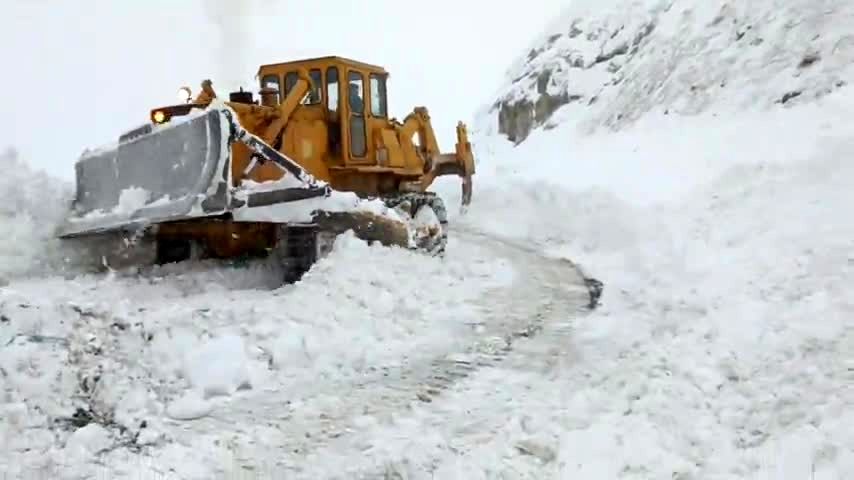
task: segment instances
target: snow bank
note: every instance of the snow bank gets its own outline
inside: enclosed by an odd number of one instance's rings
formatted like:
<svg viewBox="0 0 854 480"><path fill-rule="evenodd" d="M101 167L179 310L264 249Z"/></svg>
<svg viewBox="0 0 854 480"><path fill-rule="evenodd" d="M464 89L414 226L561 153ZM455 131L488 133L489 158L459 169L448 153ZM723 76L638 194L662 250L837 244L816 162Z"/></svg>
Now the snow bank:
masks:
<svg viewBox="0 0 854 480"><path fill-rule="evenodd" d="M854 325L850 320L850 300L843 290L852 279L851 256L854 224L838 214L838 207L853 201L848 185L854 178L854 170L846 159L854 150L854 141L838 140L809 162L789 166L736 168L683 205L664 210L639 210L640 217L666 216L669 228L636 230L632 247L622 249L596 248L586 252L568 246L570 258L582 260L606 285L602 310L576 328L577 366L564 366L555 380L526 374L505 382L519 385L514 402L515 422L539 425L536 434L557 458L540 467L523 453L501 461L510 469L556 478L569 475L596 478L689 477L788 478L842 478L854 468L854 436L844 426L854 421L848 406L854 401L845 359L854 351ZM471 450L461 462L480 472L495 468L478 458L514 446L531 432L509 426L499 431L502 439Z"/></svg>
<svg viewBox="0 0 854 480"><path fill-rule="evenodd" d="M205 434L204 426L223 418L233 430L260 428L266 421L263 401L274 405L279 416L295 405L319 398L333 402L366 376L416 357L447 349L478 320L479 308L473 301L489 289L507 284L513 276L502 260L489 257L472 245L451 245L445 261L406 250L367 244L350 235L340 236L329 256L320 261L298 284L272 289L235 280L265 271L246 272L238 266L204 271L164 268L139 276L79 276L70 281L55 276L34 280L17 279L0 291L0 375L0 410L10 413L0 418L0 436L5 444L0 456L0 472L64 471L71 475L109 475L146 470L145 465L169 465L188 478L211 478L222 468L214 433ZM109 432L107 436L81 430L69 421L79 409L78 417ZM100 466L93 463L95 455L77 455L96 444ZM146 444L144 455L133 449ZM200 460L188 463L188 454Z"/></svg>
<svg viewBox="0 0 854 480"><path fill-rule="evenodd" d="M458 385L441 405L425 407L390 425L373 425L359 432L358 446L366 455L346 466L372 472L392 469L405 478L695 478L847 478L854 469L851 356L854 348L851 296L843 291L853 279L854 224L844 212L853 200L854 94L846 84L852 63L846 24L854 10L840 1L674 2L631 1L575 2L510 71L507 85L482 113L474 138L478 168L473 205L453 222L539 246L546 254L572 259L605 284L601 307L590 316L574 321L573 337L533 339L516 358ZM535 115L538 100L564 94L581 97L562 105L522 138L510 139L499 128L512 116ZM450 186L442 194L457 198Z"/></svg>
<svg viewBox="0 0 854 480"><path fill-rule="evenodd" d="M54 232L62 218L72 197L73 187L40 171L35 171L24 161L20 159L15 149L8 149L4 152L0 152L0 167L5 172L0 181L0 190L3 200L0 204L0 228L3 232L3 238L0 242L0 279L24 275L40 274L61 269L64 264L64 253L60 249L59 243L54 237Z"/></svg>
<svg viewBox="0 0 854 480"><path fill-rule="evenodd" d="M854 421L846 407L854 402L844 361L854 350L854 324L849 320L851 303L842 289L852 280L851 258L854 223L841 213L852 200L854 132L848 120L854 112L854 93L843 90L815 102L776 112L746 112L735 118L709 114L677 117L649 114L619 132L579 135L571 123L536 133L514 149L505 139L491 138L485 146L499 152L483 170L487 171L470 216L463 220L493 233L533 241L552 254L576 260L606 285L601 310L577 329L576 347L584 362L567 372L565 381L524 378L532 391L560 392L546 403L535 393L528 398L547 413L531 415L548 426L542 433L557 456L549 475L625 478L667 475L802 478L841 478L854 469L854 437L839 425ZM508 432L504 440L472 452L468 458L519 440L519 432ZM524 158L544 158L535 168ZM568 405L586 412L581 421ZM514 185L515 197L509 200L507 185Z"/></svg>
<svg viewBox="0 0 854 480"><path fill-rule="evenodd" d="M541 133L495 157L481 157L489 164L468 214L454 220L493 234L537 244L546 254L568 258L605 283L602 306L590 316L574 321L572 337L532 339L528 346L516 345L519 354L459 385L438 405L425 407L389 424L369 425L357 433L362 458L337 464L368 473L389 469L414 478L606 478L844 478L854 470L854 445L850 359L854 348L851 296L844 291L853 280L854 224L843 211L854 201L854 129L846 120L854 111L854 94L843 90L812 105L796 106L781 113L722 120L711 115L681 118L677 126L662 124L698 154L675 148L666 133L655 134L641 124L609 135L578 136L560 128ZM775 138L774 155L756 156L764 139ZM560 154L563 143L579 146L577 155ZM791 135L778 135L775 129L784 122ZM540 163L525 160L536 155L546 159Z"/></svg>

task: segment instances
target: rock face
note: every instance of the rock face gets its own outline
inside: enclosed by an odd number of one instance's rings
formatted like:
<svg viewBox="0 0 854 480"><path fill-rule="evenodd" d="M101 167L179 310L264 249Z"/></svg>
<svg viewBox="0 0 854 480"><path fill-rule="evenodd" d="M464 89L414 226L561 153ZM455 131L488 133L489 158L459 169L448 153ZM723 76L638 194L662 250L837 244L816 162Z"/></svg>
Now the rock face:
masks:
<svg viewBox="0 0 854 480"><path fill-rule="evenodd" d="M710 110L736 110L746 107L784 108L801 101L808 102L844 87L854 72L854 37L845 19L854 16L854 4L845 0L787 0L754 0L747 2L672 0L616 0L609 9L596 2L582 2L563 13L508 71L506 84L489 107L480 112L481 124L518 145L539 127L547 129L565 120L564 115L584 120L578 127L619 129L629 125L648 112L691 115Z"/></svg>
<svg viewBox="0 0 854 480"><path fill-rule="evenodd" d="M499 132L506 135L509 140L518 144L527 137L534 125L534 113L533 104L525 99L515 101L509 100L498 103L500 108L498 117L499 127Z"/></svg>
<svg viewBox="0 0 854 480"><path fill-rule="evenodd" d="M606 25L589 28L586 33L581 20L571 20L567 32L550 34L544 43L528 52L524 62L515 65L516 72L509 88L495 103L492 109L498 116L498 131L516 144L525 140L533 129L543 126L549 128L548 121L556 111L567 104L584 101L588 104L595 102L597 92L584 88L586 71L604 70L606 76L616 74L629 57L637 52L642 41L648 37L655 27L654 22L642 22L635 26L629 39L623 39L624 35L617 35L626 30L624 26L612 33Z"/></svg>
<svg viewBox="0 0 854 480"><path fill-rule="evenodd" d="M542 70L537 77L537 97L533 102L528 99L499 101L499 132L506 135L508 139L518 144L525 139L533 128L544 124L558 108L582 97L575 95L570 95L566 90L553 94L548 92L547 88L552 74L552 70Z"/></svg>

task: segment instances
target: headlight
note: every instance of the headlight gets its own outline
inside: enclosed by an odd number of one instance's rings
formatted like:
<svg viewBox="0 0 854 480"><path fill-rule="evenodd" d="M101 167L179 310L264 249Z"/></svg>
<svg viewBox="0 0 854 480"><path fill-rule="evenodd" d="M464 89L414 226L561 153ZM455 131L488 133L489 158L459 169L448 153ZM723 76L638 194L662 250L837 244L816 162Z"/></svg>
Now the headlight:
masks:
<svg viewBox="0 0 854 480"><path fill-rule="evenodd" d="M154 122L159 124L164 122L166 118L165 112L161 111L157 111L153 114L153 118Z"/></svg>

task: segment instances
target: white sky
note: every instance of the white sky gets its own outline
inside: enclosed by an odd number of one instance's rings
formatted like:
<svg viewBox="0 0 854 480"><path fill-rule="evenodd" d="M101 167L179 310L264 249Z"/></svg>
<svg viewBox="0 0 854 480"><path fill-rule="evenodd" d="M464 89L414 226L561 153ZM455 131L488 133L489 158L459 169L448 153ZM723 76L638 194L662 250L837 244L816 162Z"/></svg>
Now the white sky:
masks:
<svg viewBox="0 0 854 480"><path fill-rule="evenodd" d="M257 93L254 76L259 64L320 55L341 55L385 66L391 75L389 89L391 114L401 118L416 105L428 106L443 151L453 151L454 127L459 119L470 123L475 109L492 100L492 93L501 85L506 68L571 0L530 0L522 4L501 0L434 0L413 3L405 0L145 0L0 0L0 55L5 67L0 79L3 105L0 117L0 150L13 145L34 167L48 169L55 175L73 179L73 164L83 149L114 141L120 133L147 121L148 110L158 105L175 103L179 86L188 85L197 93L200 79L211 78L220 96L225 96L236 82ZM219 41L226 35L233 39L229 44ZM229 19L220 29L217 19Z"/></svg>

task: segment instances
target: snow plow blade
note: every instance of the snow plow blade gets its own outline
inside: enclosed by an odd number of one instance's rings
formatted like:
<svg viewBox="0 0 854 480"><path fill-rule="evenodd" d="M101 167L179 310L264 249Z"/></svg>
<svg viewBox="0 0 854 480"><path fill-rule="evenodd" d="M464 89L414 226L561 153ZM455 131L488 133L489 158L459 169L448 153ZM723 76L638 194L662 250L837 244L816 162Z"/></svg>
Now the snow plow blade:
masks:
<svg viewBox="0 0 854 480"><path fill-rule="evenodd" d="M76 194L69 217L59 232L60 239L116 230L136 230L148 224L220 215L236 208L294 201L330 194L329 186L315 180L297 164L264 143L257 137L245 131L236 121L236 114L227 107L212 108L180 121L161 126L147 124L121 136L117 146L84 153L76 165ZM231 188L231 145L236 141L244 143L263 160L271 160L296 177L291 187L273 191L254 193Z"/></svg>

